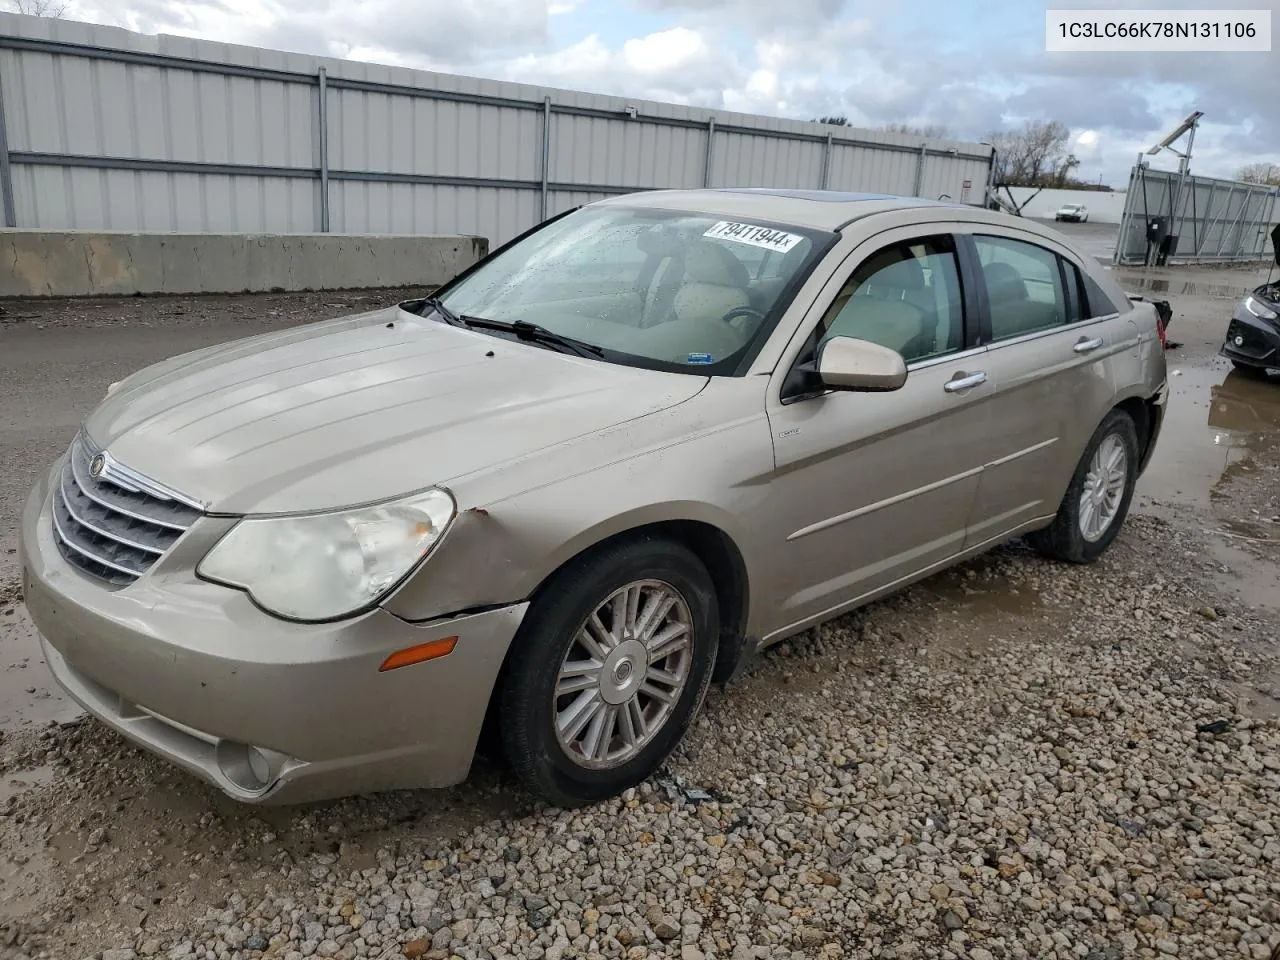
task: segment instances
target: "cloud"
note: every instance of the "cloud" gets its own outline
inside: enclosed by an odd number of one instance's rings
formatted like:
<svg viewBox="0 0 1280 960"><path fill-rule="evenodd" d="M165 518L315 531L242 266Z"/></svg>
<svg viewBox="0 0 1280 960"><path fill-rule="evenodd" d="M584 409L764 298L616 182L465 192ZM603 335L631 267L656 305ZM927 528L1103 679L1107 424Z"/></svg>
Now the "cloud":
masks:
<svg viewBox="0 0 1280 960"><path fill-rule="evenodd" d="M835 20L846 8L848 0L637 0L641 8L660 12L706 14L714 15L722 23L747 25L754 28L805 28Z"/></svg>
<svg viewBox="0 0 1280 960"><path fill-rule="evenodd" d="M548 46L548 22L553 6L558 14L571 12L575 4L556 0L402 0L219 0L76 0L72 13L78 18L119 25L149 33L170 33L277 48L295 52L345 56L356 50L365 56L396 64L429 63L470 64L498 52L516 53Z"/></svg>

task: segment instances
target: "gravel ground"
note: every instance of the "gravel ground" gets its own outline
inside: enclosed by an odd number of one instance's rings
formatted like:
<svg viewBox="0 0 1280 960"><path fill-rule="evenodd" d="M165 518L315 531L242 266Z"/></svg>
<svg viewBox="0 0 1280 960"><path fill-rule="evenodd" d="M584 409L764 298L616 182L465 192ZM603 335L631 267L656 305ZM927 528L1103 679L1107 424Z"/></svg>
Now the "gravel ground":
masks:
<svg viewBox="0 0 1280 960"><path fill-rule="evenodd" d="M226 804L179 776L90 722L45 732L6 761L19 767L50 765L64 789L22 792L4 808L0 844L30 848L41 908L10 929L8 956L57 956L282 957L773 957L1267 957L1280 935L1280 660L1271 644L1277 620L1206 592L1206 576L1218 570L1193 537L1154 517L1139 517L1101 563L1086 569L1051 565L1013 546L780 647L707 708L669 774L621 799L574 813L534 808L493 768L458 790L354 800L312 808L252 813ZM182 891L197 878L207 883L204 899ZM195 794L185 811L170 805L180 793Z"/></svg>
<svg viewBox="0 0 1280 960"><path fill-rule="evenodd" d="M1280 458L1263 384L1243 387L1210 358L1221 324L1214 307L1184 303L1174 329L1187 345L1171 361L1179 407L1162 461L1145 480L1142 501L1110 553L1088 569L1047 563L1016 543L771 650L726 691L716 691L664 774L621 799L570 813L540 807L518 791L500 763L482 761L465 786L282 809L242 808L86 720L14 727L0 735L0 960L51 960L380 958L753 957L1086 958L1269 958L1280 937L1280 663L1275 507ZM1192 451L1219 455L1223 436L1237 446L1195 493ZM1214 426L1225 402L1252 410L1256 425ZM6 607L19 599L14 586L0 587L0 640Z"/></svg>

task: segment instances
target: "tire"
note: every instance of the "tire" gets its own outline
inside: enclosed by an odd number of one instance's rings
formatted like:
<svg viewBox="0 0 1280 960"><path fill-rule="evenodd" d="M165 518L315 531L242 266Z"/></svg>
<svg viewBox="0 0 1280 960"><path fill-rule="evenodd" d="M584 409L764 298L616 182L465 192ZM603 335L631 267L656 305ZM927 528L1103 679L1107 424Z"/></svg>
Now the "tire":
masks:
<svg viewBox="0 0 1280 960"><path fill-rule="evenodd" d="M514 773L530 792L555 806L574 807L612 797L653 774L683 736L706 695L715 662L719 624L714 585L703 563L687 547L662 538L644 537L611 544L575 560L555 576L530 607L516 640L499 689L499 725L504 750ZM640 625L651 601L676 598L646 642L628 638L633 631L623 629L621 642L610 638L615 628L611 597L637 589ZM651 664L648 653L678 646L681 626L688 641ZM681 686L653 680L652 666L665 678L683 675ZM649 689L672 694L669 702L653 697ZM571 662L579 668L563 678L560 670ZM645 722L659 724L647 732L637 733ZM598 629L588 634L588 620L594 616ZM560 683L572 688L557 697ZM576 731L589 709L591 719Z"/></svg>
<svg viewBox="0 0 1280 960"><path fill-rule="evenodd" d="M1092 563L1107 549L1118 533L1127 515L1136 482L1140 455L1136 428L1131 416L1120 410L1111 410L1091 438L1078 464L1053 522L1047 527L1028 535L1027 541L1043 555L1056 560L1080 564ZM1092 514L1085 514L1084 507L1085 486L1093 487L1098 481L1089 479L1095 467L1094 459L1101 449L1104 463L1111 460L1117 447L1122 451L1123 480L1118 484L1104 484L1107 492L1094 501ZM1100 531L1088 519L1098 519L1099 511L1109 517ZM1115 471L1108 471L1114 481Z"/></svg>

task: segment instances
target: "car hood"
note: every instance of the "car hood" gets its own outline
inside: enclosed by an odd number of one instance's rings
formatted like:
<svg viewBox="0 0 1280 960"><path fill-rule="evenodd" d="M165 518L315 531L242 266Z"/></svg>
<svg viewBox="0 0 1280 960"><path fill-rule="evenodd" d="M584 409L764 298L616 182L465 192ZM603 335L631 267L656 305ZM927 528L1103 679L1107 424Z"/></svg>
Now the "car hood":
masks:
<svg viewBox="0 0 1280 960"><path fill-rule="evenodd" d="M323 510L390 498L511 462L562 443L673 406L695 395L708 382L706 377L638 369L560 353L451 326L394 308L287 330L196 351L147 368L121 382L85 422L90 437L120 462L218 512L238 514Z"/></svg>

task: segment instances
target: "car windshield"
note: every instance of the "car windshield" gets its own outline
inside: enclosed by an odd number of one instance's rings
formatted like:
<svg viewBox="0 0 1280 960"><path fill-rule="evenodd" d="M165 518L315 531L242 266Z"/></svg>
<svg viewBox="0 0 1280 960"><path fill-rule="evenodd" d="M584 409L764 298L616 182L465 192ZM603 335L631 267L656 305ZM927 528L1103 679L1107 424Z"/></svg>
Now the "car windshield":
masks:
<svg viewBox="0 0 1280 960"><path fill-rule="evenodd" d="M835 234L758 221L741 221L703 214L609 205L579 210L550 223L502 251L447 289L439 300L454 316L507 323L525 322L602 349L604 359L624 364L715 375L738 375L756 354L810 267L835 239Z"/></svg>

